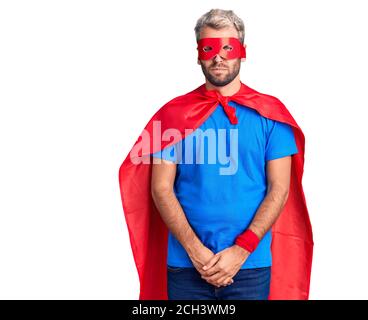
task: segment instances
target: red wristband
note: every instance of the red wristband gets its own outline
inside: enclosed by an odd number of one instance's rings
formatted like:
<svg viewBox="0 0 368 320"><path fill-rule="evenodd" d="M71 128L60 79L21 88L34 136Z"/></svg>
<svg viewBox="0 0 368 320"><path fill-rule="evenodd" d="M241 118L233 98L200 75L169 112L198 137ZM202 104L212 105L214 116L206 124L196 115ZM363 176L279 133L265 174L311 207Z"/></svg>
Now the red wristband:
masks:
<svg viewBox="0 0 368 320"><path fill-rule="evenodd" d="M235 243L237 245L245 249L250 252L253 252L256 248L260 240L256 234L252 231L249 229L247 229L247 230L236 238Z"/></svg>

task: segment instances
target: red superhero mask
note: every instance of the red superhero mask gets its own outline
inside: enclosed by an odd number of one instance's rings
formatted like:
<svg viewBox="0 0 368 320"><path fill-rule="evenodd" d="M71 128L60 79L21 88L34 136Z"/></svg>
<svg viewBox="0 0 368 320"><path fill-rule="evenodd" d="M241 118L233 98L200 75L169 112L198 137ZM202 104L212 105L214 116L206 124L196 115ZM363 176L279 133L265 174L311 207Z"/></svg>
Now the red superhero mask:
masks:
<svg viewBox="0 0 368 320"><path fill-rule="evenodd" d="M237 38L231 37L226 37L222 38L203 38L199 40L197 48L198 52L198 60L208 60L213 58L218 53L222 58L227 59L246 58L246 53L245 48Z"/></svg>

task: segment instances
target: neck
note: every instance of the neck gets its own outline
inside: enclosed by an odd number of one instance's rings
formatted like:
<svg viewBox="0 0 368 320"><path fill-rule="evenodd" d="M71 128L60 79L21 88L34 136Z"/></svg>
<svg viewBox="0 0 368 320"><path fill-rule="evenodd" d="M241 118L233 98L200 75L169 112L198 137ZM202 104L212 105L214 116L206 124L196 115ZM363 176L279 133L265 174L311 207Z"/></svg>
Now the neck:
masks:
<svg viewBox="0 0 368 320"><path fill-rule="evenodd" d="M223 96L231 96L238 92L239 91L241 87L241 83L239 75L233 80L233 81L228 84L224 86L215 86L212 84L206 79L206 83L205 83L207 91L208 90L216 90Z"/></svg>

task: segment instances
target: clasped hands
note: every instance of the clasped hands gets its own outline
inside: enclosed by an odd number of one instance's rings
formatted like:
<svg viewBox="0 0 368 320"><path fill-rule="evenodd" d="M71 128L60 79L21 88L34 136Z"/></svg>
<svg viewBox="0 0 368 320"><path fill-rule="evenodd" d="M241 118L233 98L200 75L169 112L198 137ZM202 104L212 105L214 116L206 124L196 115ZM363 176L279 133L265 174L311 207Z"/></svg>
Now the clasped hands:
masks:
<svg viewBox="0 0 368 320"><path fill-rule="evenodd" d="M196 269L201 275L201 277L209 283L217 287L225 286L233 283L233 278L237 273L248 257L250 252L237 245L234 245L214 254L211 250L204 246L197 251L196 254L190 257Z"/></svg>

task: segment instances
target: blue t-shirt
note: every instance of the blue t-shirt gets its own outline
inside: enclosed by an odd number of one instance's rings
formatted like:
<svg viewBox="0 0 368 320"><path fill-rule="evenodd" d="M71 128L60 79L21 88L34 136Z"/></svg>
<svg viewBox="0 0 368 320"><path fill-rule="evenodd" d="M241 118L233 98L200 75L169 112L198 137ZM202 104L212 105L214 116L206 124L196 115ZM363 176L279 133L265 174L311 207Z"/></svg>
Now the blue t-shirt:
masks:
<svg viewBox="0 0 368 320"><path fill-rule="evenodd" d="M292 129L289 125L263 117L255 110L230 101L229 105L235 107L238 124L231 124L220 103L213 113L193 132L177 143L151 155L178 163L174 185L174 192L182 207L188 221L194 231L203 244L215 253L233 245L237 236L245 231L250 224L267 192L266 161L298 153L297 147ZM271 245L271 230L269 230L261 240L255 251L250 254L241 269L272 266ZM185 267L194 267L186 251L169 230L168 239L168 251L167 264L172 266Z"/></svg>

